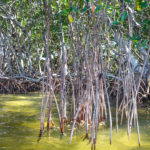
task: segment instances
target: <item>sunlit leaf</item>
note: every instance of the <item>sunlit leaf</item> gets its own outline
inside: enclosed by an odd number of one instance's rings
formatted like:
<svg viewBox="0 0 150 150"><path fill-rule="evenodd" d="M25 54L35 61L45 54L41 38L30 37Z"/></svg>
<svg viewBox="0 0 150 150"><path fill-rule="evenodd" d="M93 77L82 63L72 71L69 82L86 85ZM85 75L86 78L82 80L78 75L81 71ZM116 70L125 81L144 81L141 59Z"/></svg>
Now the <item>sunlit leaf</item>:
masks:
<svg viewBox="0 0 150 150"><path fill-rule="evenodd" d="M69 13L68 18L70 23L73 23L73 18Z"/></svg>
<svg viewBox="0 0 150 150"><path fill-rule="evenodd" d="M137 11L140 11L141 9L140 5L138 4L140 3L136 3L136 7Z"/></svg>

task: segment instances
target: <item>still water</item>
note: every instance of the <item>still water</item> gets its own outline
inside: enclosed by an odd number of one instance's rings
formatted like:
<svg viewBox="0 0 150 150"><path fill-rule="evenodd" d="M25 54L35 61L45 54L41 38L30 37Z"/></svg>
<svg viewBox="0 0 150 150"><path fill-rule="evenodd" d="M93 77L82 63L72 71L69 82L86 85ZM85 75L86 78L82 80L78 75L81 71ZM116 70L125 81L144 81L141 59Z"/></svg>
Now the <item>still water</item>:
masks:
<svg viewBox="0 0 150 150"><path fill-rule="evenodd" d="M26 95L0 95L0 150L90 150L90 145L87 140L83 141L83 137L82 130L75 130L72 142L73 143L69 144L70 128L67 128L66 135L60 138L59 130L56 122L56 128L50 131L49 135L45 132L40 142L38 144L37 141L39 132L40 120L40 111L41 95L37 93L33 93ZM137 135L135 129L133 129L129 140L126 133L126 126L120 127L119 129L119 133L116 134L115 129L115 124L114 126L112 140L112 145L109 145L109 128L106 127L98 131L98 135L97 146L97 150L150 150L150 112L145 112L147 111L141 109L139 112L140 136L141 134L141 148L138 147L137 139Z"/></svg>

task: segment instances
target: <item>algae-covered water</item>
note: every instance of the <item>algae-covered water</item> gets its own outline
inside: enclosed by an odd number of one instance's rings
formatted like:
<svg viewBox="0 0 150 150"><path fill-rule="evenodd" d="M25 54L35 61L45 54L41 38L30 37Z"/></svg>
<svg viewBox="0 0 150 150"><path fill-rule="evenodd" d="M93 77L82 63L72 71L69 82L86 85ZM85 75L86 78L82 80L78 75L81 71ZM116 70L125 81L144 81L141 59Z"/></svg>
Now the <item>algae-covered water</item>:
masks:
<svg viewBox="0 0 150 150"><path fill-rule="evenodd" d="M45 132L40 142L38 144L37 141L39 132L40 122L40 113L41 95L37 93L33 93L26 95L0 95L0 150L86 150L90 150L91 146L87 140L83 141L83 137L82 130L75 130L72 142L69 145L70 128L67 128L66 135L60 138L60 135L57 123L56 124L56 128L50 131L49 135ZM136 130L133 128L130 139L128 139L126 129L126 125L119 128L119 133L116 133L114 124L112 139L112 145L109 145L109 128L104 128L98 131L97 150L150 150L150 112L145 112L147 111L141 109L139 112L140 136L141 134L141 147L139 148L138 146ZM57 122L55 118L53 119Z"/></svg>

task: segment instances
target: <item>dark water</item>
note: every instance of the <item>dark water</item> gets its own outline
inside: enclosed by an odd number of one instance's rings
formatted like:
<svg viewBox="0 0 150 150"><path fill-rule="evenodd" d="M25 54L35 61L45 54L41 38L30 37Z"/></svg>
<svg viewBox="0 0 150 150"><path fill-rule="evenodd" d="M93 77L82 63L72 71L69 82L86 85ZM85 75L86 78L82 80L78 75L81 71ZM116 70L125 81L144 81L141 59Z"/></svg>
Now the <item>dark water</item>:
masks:
<svg viewBox="0 0 150 150"><path fill-rule="evenodd" d="M51 130L49 134L45 133L44 134L40 142L41 143L37 143L37 138L39 133L40 119L40 111L41 95L37 93L33 93L28 95L0 95L0 150L86 150L90 149L90 144L88 144L88 141L82 141L83 137L82 130L75 130L72 142L73 143L69 144L70 128L65 129L67 130L65 137L64 135L60 140L59 126L56 122L56 129ZM119 133L115 134L115 128L114 126L112 140L112 145L109 145L109 128L99 130L98 135L97 146L97 150L150 150L150 112L146 112L145 110L140 109L139 112L140 136L141 134L141 148L138 147L137 136L135 129L133 129L130 139L128 139L125 125L119 128Z"/></svg>

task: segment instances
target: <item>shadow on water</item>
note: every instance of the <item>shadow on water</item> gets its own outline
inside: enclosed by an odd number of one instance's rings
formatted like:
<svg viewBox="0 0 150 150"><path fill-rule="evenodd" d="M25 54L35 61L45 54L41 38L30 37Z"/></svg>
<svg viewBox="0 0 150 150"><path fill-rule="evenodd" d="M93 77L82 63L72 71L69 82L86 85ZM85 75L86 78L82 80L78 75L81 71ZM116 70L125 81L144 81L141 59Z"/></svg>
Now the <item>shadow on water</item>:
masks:
<svg viewBox="0 0 150 150"><path fill-rule="evenodd" d="M37 93L33 93L28 95L0 95L0 150L79 150L90 149L90 145L88 140L83 141L84 133L83 129L75 129L73 139L70 145L69 142L71 126L67 128L64 136L60 139L60 135L58 121L55 117L54 119L56 127L52 130L50 130L49 134L45 131L39 143L37 143L38 133L39 135L40 119L40 113L41 95ZM119 132L117 135L114 126L112 139L112 145L109 145L109 128L104 128L98 131L97 150L150 150L150 114L146 114L143 110L139 110L139 120L141 135L141 148L138 147L136 130L133 128L131 136L129 141L126 132L126 125L119 128Z"/></svg>

